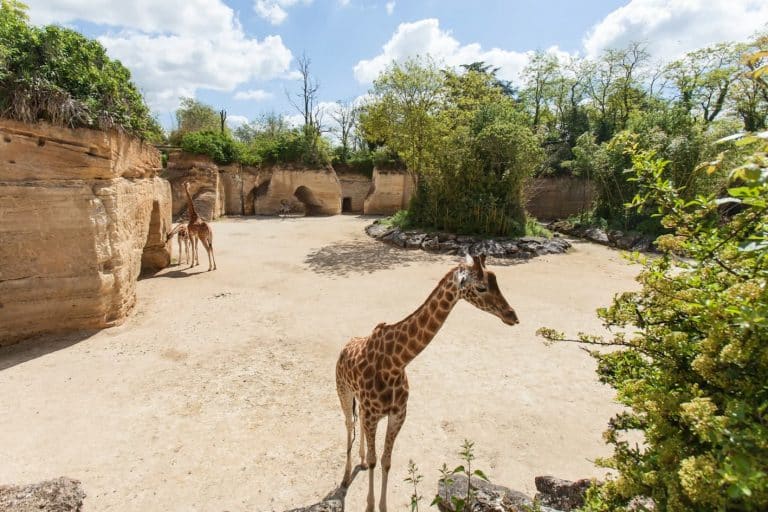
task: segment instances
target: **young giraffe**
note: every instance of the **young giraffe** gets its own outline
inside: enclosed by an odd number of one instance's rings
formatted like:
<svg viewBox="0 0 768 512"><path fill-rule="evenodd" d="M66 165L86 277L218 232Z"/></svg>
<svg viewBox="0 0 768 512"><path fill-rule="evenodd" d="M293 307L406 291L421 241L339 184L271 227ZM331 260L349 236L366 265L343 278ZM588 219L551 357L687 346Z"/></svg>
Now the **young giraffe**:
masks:
<svg viewBox="0 0 768 512"><path fill-rule="evenodd" d="M191 241L192 253L192 263L190 268L199 264L197 241L200 240L207 252L209 263L209 267L208 271L216 270L216 265L212 242L212 231L209 225L202 219L198 215L195 209L188 182L184 184L188 204L189 220L187 226L189 236Z"/></svg>
<svg viewBox="0 0 768 512"><path fill-rule="evenodd" d="M186 263L190 263L190 246L189 234L186 224L181 223L168 233L166 241L170 241L174 235L177 235L179 249L178 254L178 264L181 264L182 260L182 246L184 249L184 259Z"/></svg>
<svg viewBox="0 0 768 512"><path fill-rule="evenodd" d="M342 486L348 486L351 473L351 460L355 415L355 402L359 403L361 431L360 448L361 468L370 469L367 512L374 511L374 482L373 469L376 463L375 437L378 422L384 417L388 417L384 449L381 459L382 475L379 511L386 512L386 492L393 444L405 419L409 389L405 368L432 340L457 302L462 298L480 309L499 317L506 325L518 324L518 317L499 290L494 272L485 270L485 255L474 258L468 255L465 262L447 273L423 304L415 312L396 324L379 324L368 337L352 338L342 350L337 363L336 372L337 390L345 418L347 433L347 458Z"/></svg>

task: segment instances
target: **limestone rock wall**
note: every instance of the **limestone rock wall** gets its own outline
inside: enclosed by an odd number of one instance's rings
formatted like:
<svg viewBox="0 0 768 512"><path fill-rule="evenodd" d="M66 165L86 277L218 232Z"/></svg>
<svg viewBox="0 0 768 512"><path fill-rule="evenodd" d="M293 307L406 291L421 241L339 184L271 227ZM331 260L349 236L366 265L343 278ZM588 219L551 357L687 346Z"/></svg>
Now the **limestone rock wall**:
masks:
<svg viewBox="0 0 768 512"><path fill-rule="evenodd" d="M364 202L364 214L389 215L407 207L415 190L415 185L411 176L404 170L393 170L373 169L373 185Z"/></svg>
<svg viewBox="0 0 768 512"><path fill-rule="evenodd" d="M373 183L372 179L364 175L353 173L339 173L338 176L341 186L342 192L342 211L346 212L363 213L364 211L365 200L371 190Z"/></svg>
<svg viewBox="0 0 768 512"><path fill-rule="evenodd" d="M563 219L590 209L592 204L596 197L596 187L591 181L568 177L557 177L553 178L545 177L534 179L529 188L528 194L529 198L526 208L528 212L538 219L545 220Z"/></svg>
<svg viewBox="0 0 768 512"><path fill-rule="evenodd" d="M123 134L59 128L43 124L29 125L0 119L0 241L0 342L2 346L39 333L81 329L97 329L120 323L135 305L135 284L140 271L160 269L169 264L171 255L165 236L171 225L171 191L168 182L156 176L160 166L159 154L155 148Z"/></svg>
<svg viewBox="0 0 768 512"><path fill-rule="evenodd" d="M288 201L291 205L293 212L303 212L309 215L333 215L341 213L341 185L337 176L331 167L319 169L295 168L275 166L271 170L269 181L262 181L260 189L254 195L254 213L258 215L273 215L280 209L282 200Z"/></svg>
<svg viewBox="0 0 768 512"><path fill-rule="evenodd" d="M212 221L225 213L225 193L220 174L220 168L208 156L186 153L177 151L169 154L167 169L163 172L163 176L170 182L172 191L172 212L174 217L186 217L187 211L187 202L184 184L190 182L190 192L194 200L197 213L206 221Z"/></svg>

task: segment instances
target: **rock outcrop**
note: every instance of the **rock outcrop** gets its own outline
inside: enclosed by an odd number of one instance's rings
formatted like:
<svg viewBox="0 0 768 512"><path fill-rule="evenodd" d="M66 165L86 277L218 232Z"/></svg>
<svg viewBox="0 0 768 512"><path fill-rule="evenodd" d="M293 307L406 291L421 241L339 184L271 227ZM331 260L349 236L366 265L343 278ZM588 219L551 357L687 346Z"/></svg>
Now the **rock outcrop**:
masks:
<svg viewBox="0 0 768 512"><path fill-rule="evenodd" d="M566 512L577 510L584 505L584 499L587 491L593 483L593 480L587 479L581 479L573 482L549 476L537 476L535 479L535 485L538 491L535 497L542 505L548 506Z"/></svg>
<svg viewBox="0 0 768 512"><path fill-rule="evenodd" d="M254 195L254 209L256 215L274 215L280 210L282 201L288 201L293 213L303 213L307 215L335 215L341 213L341 185L335 171L331 167L316 169L276 166L270 168L271 172L269 180L262 183L262 193Z"/></svg>
<svg viewBox="0 0 768 512"><path fill-rule="evenodd" d="M198 214L206 221L212 221L223 214L225 201L219 166L207 156L174 151L169 156L167 169L163 171L163 176L170 182L172 191L172 213L174 217L182 217L186 214L187 206L187 201L184 184L189 182L191 191Z"/></svg>
<svg viewBox="0 0 768 512"><path fill-rule="evenodd" d="M469 236L464 236L447 233L428 233L411 230L404 231L398 228L389 227L378 221L366 227L366 234L384 243L405 249L421 249L428 252L455 255L469 254L473 255L484 254L490 257L516 259L527 259L548 254L559 254L567 252L571 245L568 241L556 236L552 238L535 237L485 239Z"/></svg>
<svg viewBox="0 0 768 512"><path fill-rule="evenodd" d="M470 482L473 499L471 505L463 510L467 512L529 512L536 509L544 512L562 512L544 505L537 509L532 499L523 493L473 477ZM438 481L438 507L441 512L457 512L452 499L455 498L466 501L467 491L467 477L463 475L455 475L448 484L443 480Z"/></svg>
<svg viewBox="0 0 768 512"><path fill-rule="evenodd" d="M79 512L83 510L83 501L86 495L81 486L79 481L65 477L55 479L29 485L21 486L0 485L0 511L29 512Z"/></svg>
<svg viewBox="0 0 768 512"><path fill-rule="evenodd" d="M364 202L364 213L372 215L390 215L402 209L406 209L415 191L415 186L412 176L405 170L388 170L375 168L373 172L373 182L370 192Z"/></svg>
<svg viewBox="0 0 768 512"><path fill-rule="evenodd" d="M124 134L81 129L74 130L42 124L29 125L0 119L0 238L3 242L0 246L0 346L40 333L69 330L102 328L121 323L136 303L135 284L140 271L155 271L170 264L171 250L165 239L171 223L171 191L168 182L158 177L161 157L154 147Z"/></svg>
<svg viewBox="0 0 768 512"><path fill-rule="evenodd" d="M593 242L625 250L644 252L653 252L655 249L654 243L656 238L635 232L625 232L617 230L606 230L599 227L587 225L581 225L567 221L556 221L548 225L548 228L554 231L580 238L586 239Z"/></svg>

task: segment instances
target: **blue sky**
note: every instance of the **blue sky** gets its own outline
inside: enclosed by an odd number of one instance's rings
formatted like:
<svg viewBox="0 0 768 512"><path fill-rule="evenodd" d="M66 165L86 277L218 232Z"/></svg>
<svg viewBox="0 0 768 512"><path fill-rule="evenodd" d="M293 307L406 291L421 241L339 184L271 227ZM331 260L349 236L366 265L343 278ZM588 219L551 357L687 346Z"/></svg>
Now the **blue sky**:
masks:
<svg viewBox="0 0 768 512"><path fill-rule="evenodd" d="M497 0L460 1L452 0L266 0L138 0L117 2L110 0L27 0L33 22L66 24L102 41L110 54L128 66L162 124L169 127L179 96L194 96L218 108L226 108L233 124L257 117L262 112L273 111L289 115L295 114L285 96L285 90L296 91L296 58L305 52L312 62L310 70L320 83L319 99L329 104L340 99L351 100L366 93L374 77L392 61L427 53L450 66L482 59L500 67L500 76L515 81L532 50L549 50L566 59L568 55L597 55L605 48L622 46L633 39L646 41L657 60L668 60L693 49L724 40L744 40L768 23L768 2L753 0L677 0L529 1Z"/></svg>

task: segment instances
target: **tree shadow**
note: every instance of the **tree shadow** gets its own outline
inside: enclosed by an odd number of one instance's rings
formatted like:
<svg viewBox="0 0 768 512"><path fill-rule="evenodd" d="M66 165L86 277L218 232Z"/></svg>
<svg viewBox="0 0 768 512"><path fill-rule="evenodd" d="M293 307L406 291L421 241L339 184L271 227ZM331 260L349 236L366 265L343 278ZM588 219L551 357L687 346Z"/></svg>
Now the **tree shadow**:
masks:
<svg viewBox="0 0 768 512"><path fill-rule="evenodd" d="M90 330L81 330L63 334L43 334L23 340L16 344L0 347L0 371L4 370L59 350L64 349L91 337L101 331L96 329Z"/></svg>
<svg viewBox="0 0 768 512"><path fill-rule="evenodd" d="M309 254L304 261L315 273L328 275L345 276L351 273L365 274L398 266L407 266L411 263L422 262L435 262L446 261L446 255L442 255L425 252L419 249L409 250L398 248L373 240L356 240L328 245Z"/></svg>

